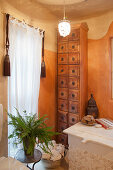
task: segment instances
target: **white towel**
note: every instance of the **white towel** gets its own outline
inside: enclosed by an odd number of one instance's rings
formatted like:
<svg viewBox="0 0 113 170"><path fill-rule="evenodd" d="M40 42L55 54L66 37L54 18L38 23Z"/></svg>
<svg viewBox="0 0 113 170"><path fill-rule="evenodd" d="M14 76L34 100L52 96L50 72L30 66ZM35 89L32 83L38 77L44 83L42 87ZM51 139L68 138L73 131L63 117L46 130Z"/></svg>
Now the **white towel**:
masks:
<svg viewBox="0 0 113 170"><path fill-rule="evenodd" d="M4 105L0 104L0 142L2 138L2 132L3 120L3 106Z"/></svg>

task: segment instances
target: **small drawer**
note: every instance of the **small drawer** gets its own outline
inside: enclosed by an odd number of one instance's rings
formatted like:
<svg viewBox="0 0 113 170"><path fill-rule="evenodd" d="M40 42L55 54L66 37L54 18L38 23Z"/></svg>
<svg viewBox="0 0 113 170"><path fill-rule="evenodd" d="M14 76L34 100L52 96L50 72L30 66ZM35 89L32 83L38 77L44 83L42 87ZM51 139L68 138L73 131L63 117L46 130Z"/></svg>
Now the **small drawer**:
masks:
<svg viewBox="0 0 113 170"><path fill-rule="evenodd" d="M58 53L67 53L68 51L68 43L59 43L58 46Z"/></svg>
<svg viewBox="0 0 113 170"><path fill-rule="evenodd" d="M80 98L80 94L79 90L73 90L69 89L69 100L76 101L78 101Z"/></svg>
<svg viewBox="0 0 113 170"><path fill-rule="evenodd" d="M69 101L65 100L58 99L58 110L64 111L67 112L68 110L68 102Z"/></svg>
<svg viewBox="0 0 113 170"><path fill-rule="evenodd" d="M68 77L58 76L58 87L65 88L69 87L68 86Z"/></svg>
<svg viewBox="0 0 113 170"><path fill-rule="evenodd" d="M80 54L78 53L69 53L69 64L74 64L79 65L80 63Z"/></svg>
<svg viewBox="0 0 113 170"><path fill-rule="evenodd" d="M80 38L80 29L72 29L70 34L69 37L69 41L73 41L81 39Z"/></svg>
<svg viewBox="0 0 113 170"><path fill-rule="evenodd" d="M61 36L60 35L58 32L58 42L67 42L68 40L68 36L65 37Z"/></svg>
<svg viewBox="0 0 113 170"><path fill-rule="evenodd" d="M68 75L68 65L59 65L58 68L58 75Z"/></svg>
<svg viewBox="0 0 113 170"><path fill-rule="evenodd" d="M77 124L75 123L79 122L79 114L77 114L69 113L69 124L72 125Z"/></svg>
<svg viewBox="0 0 113 170"><path fill-rule="evenodd" d="M59 136L58 134L58 143L60 143L66 146L68 143L68 135L64 134L60 134Z"/></svg>
<svg viewBox="0 0 113 170"><path fill-rule="evenodd" d="M58 122L58 132L63 132L63 130L64 130L68 127L67 124L68 123Z"/></svg>
<svg viewBox="0 0 113 170"><path fill-rule="evenodd" d="M68 121L68 112L58 111L58 120L61 122L67 123Z"/></svg>
<svg viewBox="0 0 113 170"><path fill-rule="evenodd" d="M58 98L63 99L68 99L68 89L66 88L58 88Z"/></svg>
<svg viewBox="0 0 113 170"><path fill-rule="evenodd" d="M69 76L78 76L79 78L80 74L80 66L70 65L69 66Z"/></svg>
<svg viewBox="0 0 113 170"><path fill-rule="evenodd" d="M70 77L69 80L69 88L72 89L79 89L80 85L80 79L77 77L74 78Z"/></svg>
<svg viewBox="0 0 113 170"><path fill-rule="evenodd" d="M58 54L58 64L68 64L68 54L66 53L64 54Z"/></svg>
<svg viewBox="0 0 113 170"><path fill-rule="evenodd" d="M79 52L79 42L69 42L69 52L72 52L70 53L75 52Z"/></svg>
<svg viewBox="0 0 113 170"><path fill-rule="evenodd" d="M69 101L69 112L74 113L79 113L80 111L80 104L77 102Z"/></svg>

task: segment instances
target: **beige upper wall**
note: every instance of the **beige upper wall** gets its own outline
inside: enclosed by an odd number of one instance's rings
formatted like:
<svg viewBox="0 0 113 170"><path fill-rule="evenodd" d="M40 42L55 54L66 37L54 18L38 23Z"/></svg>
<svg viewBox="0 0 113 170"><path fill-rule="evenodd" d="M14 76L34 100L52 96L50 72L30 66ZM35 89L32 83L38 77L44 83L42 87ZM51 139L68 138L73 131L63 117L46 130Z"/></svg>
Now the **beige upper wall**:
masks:
<svg viewBox="0 0 113 170"><path fill-rule="evenodd" d="M26 23L27 23L35 27L39 27L41 29L45 30L45 49L52 51L56 51L56 24L57 20L55 16L53 15L47 10L46 9L39 6L38 8L37 6L38 13L36 10L36 15L33 15L33 13L35 13L34 9L30 10L27 6L27 10L24 5L21 9L18 7L18 3L17 6L13 6L13 5L12 3L11 5L9 0L3 1L5 0L1 1L0 0L1 9L2 13L8 13L12 15L14 17L22 21L24 19ZM30 5L31 4L26 4L26 6ZM12 2L14 1L10 1Z"/></svg>
<svg viewBox="0 0 113 170"><path fill-rule="evenodd" d="M72 21L72 24L75 23L87 22L89 29L88 34L88 38L91 39L99 39L103 37L107 32L110 25L113 20L113 11L110 11L100 16L86 19L77 21Z"/></svg>
<svg viewBox="0 0 113 170"><path fill-rule="evenodd" d="M57 49L57 42L56 33L58 22L57 18L53 15L47 10L43 7L38 6L36 9L33 10L39 9L38 12L36 10L36 14L31 13L30 9L29 8L25 8L25 6L21 7L21 10L18 6L18 4L14 6L15 3L13 1L15 0L5 0L7 1L2 1L2 12L6 12L21 20L23 20L24 19L27 23L45 30L45 49L53 51L56 51ZM90 39L99 39L103 37L106 34L109 27L109 26L113 20L113 11L110 11L100 16L98 16L91 18L80 20L76 20L71 22L72 24L75 23L87 22L89 28L88 37ZM27 4L27 6L30 6L32 4ZM33 6L34 8L34 3Z"/></svg>

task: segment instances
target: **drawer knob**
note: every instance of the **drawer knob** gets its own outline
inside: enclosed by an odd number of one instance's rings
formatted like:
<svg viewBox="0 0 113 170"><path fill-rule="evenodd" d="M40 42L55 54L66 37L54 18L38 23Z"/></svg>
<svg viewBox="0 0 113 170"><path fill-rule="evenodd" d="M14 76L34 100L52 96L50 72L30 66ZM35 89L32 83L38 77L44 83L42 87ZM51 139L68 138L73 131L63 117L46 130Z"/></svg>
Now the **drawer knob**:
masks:
<svg viewBox="0 0 113 170"><path fill-rule="evenodd" d="M61 69L61 73L62 72L65 70Z"/></svg>
<svg viewBox="0 0 113 170"><path fill-rule="evenodd" d="M62 114L61 119L64 120L64 116Z"/></svg>
<svg viewBox="0 0 113 170"><path fill-rule="evenodd" d="M72 118L72 122L75 122L75 120L76 119Z"/></svg>
<svg viewBox="0 0 113 170"><path fill-rule="evenodd" d="M63 103L62 105L61 103L61 107L64 107Z"/></svg>
<svg viewBox="0 0 113 170"><path fill-rule="evenodd" d="M61 61L64 61L64 58L62 56Z"/></svg>
<svg viewBox="0 0 113 170"><path fill-rule="evenodd" d="M72 94L73 99L75 96L75 94Z"/></svg>
<svg viewBox="0 0 113 170"><path fill-rule="evenodd" d="M72 37L75 37L75 33L72 33Z"/></svg>
<svg viewBox="0 0 113 170"><path fill-rule="evenodd" d="M72 85L75 85L75 82L72 82Z"/></svg>
<svg viewBox="0 0 113 170"><path fill-rule="evenodd" d="M75 70L72 70L72 73L75 73Z"/></svg>
<svg viewBox="0 0 113 170"><path fill-rule="evenodd" d="M64 46L61 46L62 51L64 48Z"/></svg>
<svg viewBox="0 0 113 170"><path fill-rule="evenodd" d="M72 57L72 61L76 60L74 59L76 58Z"/></svg>
<svg viewBox="0 0 113 170"><path fill-rule="evenodd" d="M61 96L65 95L63 94L65 93L61 92Z"/></svg>
<svg viewBox="0 0 113 170"><path fill-rule="evenodd" d="M74 47L76 46L72 45L72 49L76 48Z"/></svg>
<svg viewBox="0 0 113 170"><path fill-rule="evenodd" d="M72 106L72 110L75 110L75 108L76 107Z"/></svg>
<svg viewBox="0 0 113 170"><path fill-rule="evenodd" d="M65 139L61 138L61 142L64 142L64 140Z"/></svg>
<svg viewBox="0 0 113 170"><path fill-rule="evenodd" d="M62 82L61 80L61 84L64 84L63 80Z"/></svg>

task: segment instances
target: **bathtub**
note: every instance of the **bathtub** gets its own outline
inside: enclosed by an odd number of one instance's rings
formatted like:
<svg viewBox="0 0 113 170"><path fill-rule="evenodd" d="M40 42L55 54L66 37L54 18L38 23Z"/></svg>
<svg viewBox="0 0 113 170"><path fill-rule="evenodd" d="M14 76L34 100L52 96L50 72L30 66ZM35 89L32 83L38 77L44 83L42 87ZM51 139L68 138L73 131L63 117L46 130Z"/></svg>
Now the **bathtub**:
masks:
<svg viewBox="0 0 113 170"><path fill-rule="evenodd" d="M103 128L97 128L94 126L91 127L80 124L82 123L78 123L64 130L64 133L68 134L69 152L69 170L113 170L113 129L109 130L107 130Z"/></svg>

